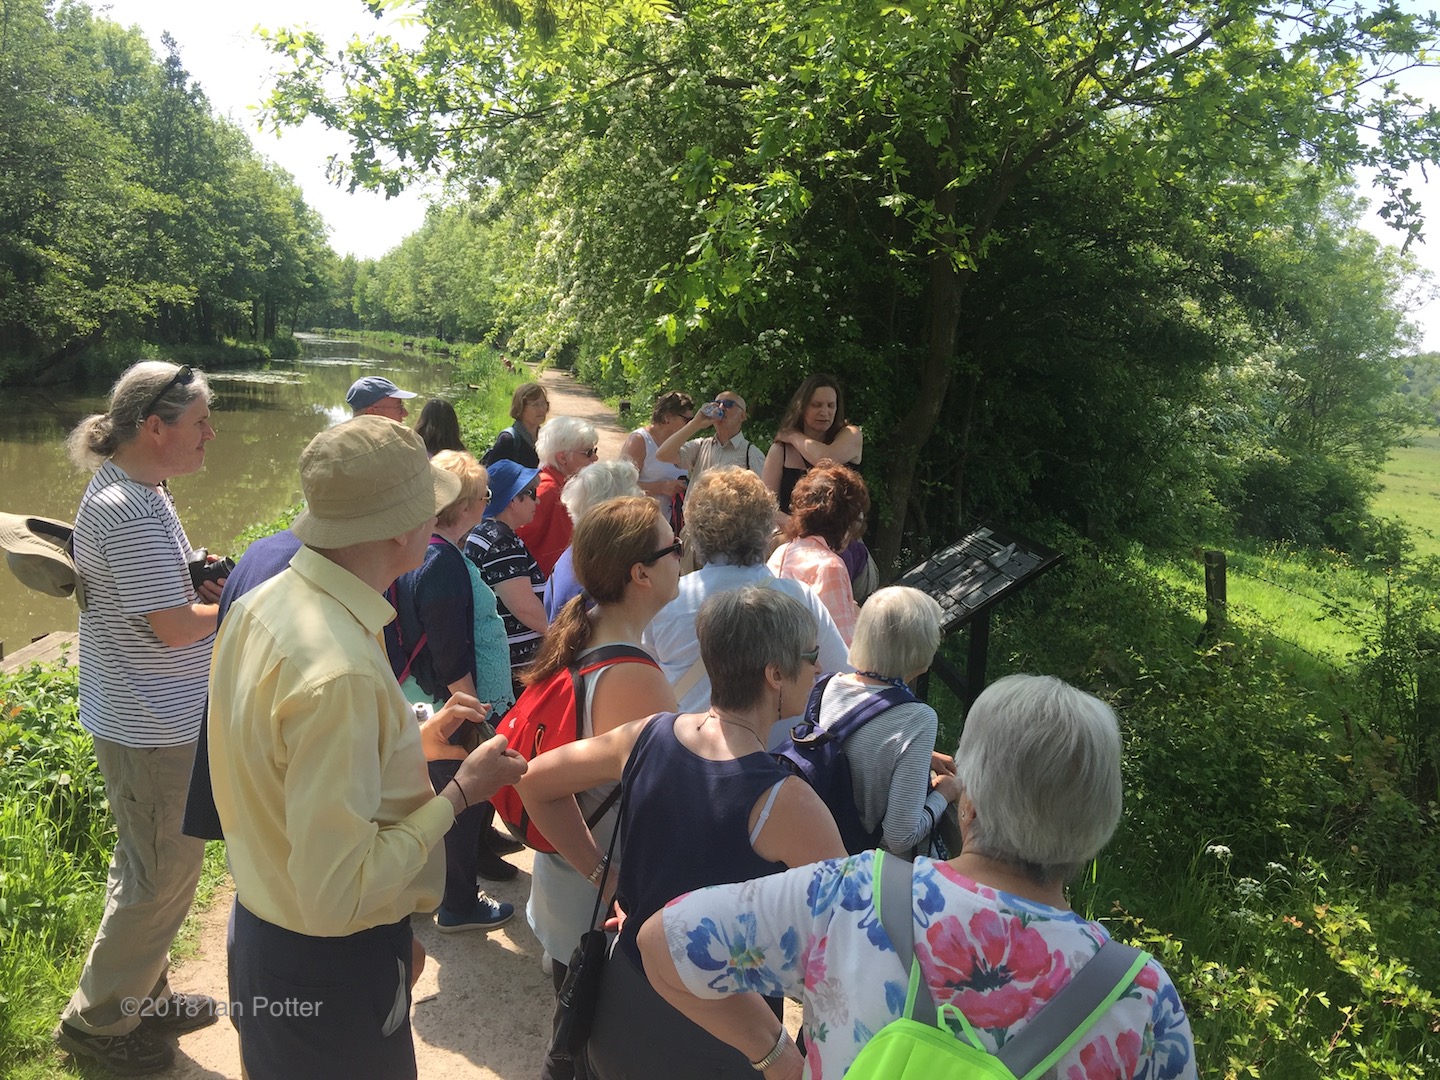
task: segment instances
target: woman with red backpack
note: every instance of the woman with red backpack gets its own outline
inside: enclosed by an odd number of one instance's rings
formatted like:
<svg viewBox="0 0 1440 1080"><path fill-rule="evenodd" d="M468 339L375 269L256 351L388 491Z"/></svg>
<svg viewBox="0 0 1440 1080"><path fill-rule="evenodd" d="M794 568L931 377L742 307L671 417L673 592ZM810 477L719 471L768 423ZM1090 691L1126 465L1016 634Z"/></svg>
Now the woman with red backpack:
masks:
<svg viewBox="0 0 1440 1080"><path fill-rule="evenodd" d="M673 692L656 664L638 647L643 631L657 612L676 596L679 576L678 546L654 499L643 496L625 496L594 507L576 526L573 542L573 572L585 591L567 603L556 617L524 679L528 686L539 686L567 668L582 668L601 647L631 645L644 662L615 662L582 676L578 692L584 697L578 741L606 734L629 721L676 706ZM559 855L536 852L526 918L552 961L552 976L557 995L567 973L566 962L590 924L597 887ZM616 787L608 782L580 792L576 799L588 820ZM616 823L614 805L593 825L597 843L608 844ZM572 1074L569 1061L551 1060L541 1069L544 1080L560 1080Z"/></svg>

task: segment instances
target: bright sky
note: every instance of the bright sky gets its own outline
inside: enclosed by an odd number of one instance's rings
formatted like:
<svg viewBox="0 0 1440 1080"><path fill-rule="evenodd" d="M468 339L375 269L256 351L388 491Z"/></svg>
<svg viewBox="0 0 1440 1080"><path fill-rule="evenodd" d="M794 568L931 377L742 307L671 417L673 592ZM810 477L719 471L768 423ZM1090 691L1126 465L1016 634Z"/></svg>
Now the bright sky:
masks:
<svg viewBox="0 0 1440 1080"><path fill-rule="evenodd" d="M309 203L331 227L331 244L338 253L376 259L424 223L425 196L407 191L393 199L359 190L353 194L328 182L324 171L330 155L346 152L349 140L314 121L277 133L259 131L256 106L267 96L271 77L280 64L253 32L258 27L306 26L320 33L329 45L342 43L357 33L367 36L382 31L400 40L419 42L419 28L400 24L393 14L377 21L359 0L247 0L241 3L186 0L90 0L95 11L125 26L138 25L150 42L157 57L163 56L160 37L167 29L178 44L181 59L193 79L199 82L216 113L229 116L246 131L258 152L293 175Z"/></svg>
<svg viewBox="0 0 1440 1080"><path fill-rule="evenodd" d="M423 224L425 195L409 191L394 199L363 192L352 194L329 183L324 172L329 155L347 151L347 139L315 122L277 134L259 131L255 107L266 95L277 61L254 35L255 28L308 25L333 46L355 35L383 31L402 41L419 41L418 27L404 25L393 12L377 21L359 0L247 0L243 4L200 0L95 0L96 10L125 25L138 25L161 56L160 34L168 29L179 45L181 58L193 78L199 81L217 112L231 117L247 131L257 151L293 175L310 203L332 228L331 242L336 251L373 259L382 255ZM1427 211L1429 242L1411 248L1423 266L1440 276L1440 183L1431 186L1418 172L1410 178ZM1433 300L1410 316L1421 326L1426 348L1440 351L1440 300ZM1440 101L1440 71L1408 72L1401 81L1409 91ZM1372 215L1365 225L1385 242L1394 243L1398 235ZM1404 0L1403 7L1420 7L1418 0Z"/></svg>

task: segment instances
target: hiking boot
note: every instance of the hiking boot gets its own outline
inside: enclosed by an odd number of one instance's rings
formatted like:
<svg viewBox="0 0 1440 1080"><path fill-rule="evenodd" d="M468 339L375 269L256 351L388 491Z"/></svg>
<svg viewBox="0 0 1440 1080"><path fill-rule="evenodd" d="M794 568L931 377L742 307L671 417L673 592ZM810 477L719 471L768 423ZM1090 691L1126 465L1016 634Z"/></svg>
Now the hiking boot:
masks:
<svg viewBox="0 0 1440 1080"><path fill-rule="evenodd" d="M507 862L493 851L489 850L482 843L477 853L477 871L480 877L491 881L504 882L512 880L518 875L518 868Z"/></svg>
<svg viewBox="0 0 1440 1080"><path fill-rule="evenodd" d="M435 919L437 928L441 933L455 933L473 930L492 930L504 925L514 916L514 906L507 902L497 902L482 892L469 912L457 913L443 906L438 909Z"/></svg>
<svg viewBox="0 0 1440 1080"><path fill-rule="evenodd" d="M139 1027L124 1035L109 1036L88 1034L62 1021L55 1033L56 1043L74 1057L88 1059L96 1062L115 1075L126 1076L146 1075L168 1069L174 1062L175 1052L172 1047L156 1038L154 1034Z"/></svg>
<svg viewBox="0 0 1440 1080"><path fill-rule="evenodd" d="M148 1012L142 1013L141 1026L151 1033L158 1035L179 1035L211 1025L218 1019L216 1000L207 995L174 992L168 997L153 1003Z"/></svg>
<svg viewBox="0 0 1440 1080"><path fill-rule="evenodd" d="M480 834L479 843L481 851L489 851L500 856L518 853L523 850L525 845L508 834L491 826Z"/></svg>

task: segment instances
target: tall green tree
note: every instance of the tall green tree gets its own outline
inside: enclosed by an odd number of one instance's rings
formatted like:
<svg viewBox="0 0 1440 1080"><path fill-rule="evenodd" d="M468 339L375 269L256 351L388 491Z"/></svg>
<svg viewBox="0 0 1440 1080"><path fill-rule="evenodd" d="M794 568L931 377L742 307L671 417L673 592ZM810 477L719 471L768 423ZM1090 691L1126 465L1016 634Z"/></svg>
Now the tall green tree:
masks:
<svg viewBox="0 0 1440 1080"><path fill-rule="evenodd" d="M788 330L789 343L769 342L752 378L770 393L806 368L833 366L824 350L837 335L806 331L812 317L856 319L847 377L865 395L883 396L882 466L868 470L895 514L880 526L880 555L893 559L917 499L917 470L943 416L963 445L975 445L976 401L1005 376L1006 352L971 349L990 313L972 305L999 252L1024 239L1015 199L1046 175L1069 175L1093 185L1118 184L1157 207L1183 187L1201 222L1223 231L1266 222L1266 206L1307 170L1334 177L1366 164L1392 186L1384 211L1412 235L1421 225L1401 180L1407 168L1436 154L1437 113L1385 80L1398 67L1425 62L1437 25L1390 4L1334 6L1321 0L1220 5L1172 0L1081 5L990 0L969 4L701 0L689 4L515 5L432 0L422 10L430 34L415 51L380 38L330 51L314 35L277 33L274 44L293 61L272 102L281 123L314 114L355 137L352 182L391 189L438 169L475 184L501 183L517 198L579 190L577 164L616 160L595 182L612 182L659 154L647 173L665 184L669 221L632 246L629 274L616 282L647 333L615 344L632 371L656 379L678 350L693 379L716 371L716 357L741 355L739 323L755 344L767 330ZM555 206L534 225L554 255L556 293L575 296L574 279L623 261L602 235L578 248L585 226ZM864 285L866 297L837 303L835 282ZM587 225L629 236L626 223L608 215ZM644 188L623 182L605 193L621 204Z"/></svg>
<svg viewBox="0 0 1440 1080"><path fill-rule="evenodd" d="M173 40L165 39L165 57L158 62L140 32L94 16L82 2L48 5L41 0L0 0L0 248L0 379L27 379L104 339L211 343L223 337L273 337L317 279L313 267L326 250L323 223L305 204L293 180L261 161L237 127L213 116L203 92L186 71Z"/></svg>

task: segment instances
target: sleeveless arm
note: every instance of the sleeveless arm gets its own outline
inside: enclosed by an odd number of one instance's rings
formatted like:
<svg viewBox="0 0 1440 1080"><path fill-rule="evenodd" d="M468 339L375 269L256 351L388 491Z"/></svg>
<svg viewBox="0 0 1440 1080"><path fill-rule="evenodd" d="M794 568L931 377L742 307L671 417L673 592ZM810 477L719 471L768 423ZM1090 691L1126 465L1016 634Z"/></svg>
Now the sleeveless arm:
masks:
<svg viewBox="0 0 1440 1080"><path fill-rule="evenodd" d="M770 810L770 816L752 846L757 855L767 860L795 867L830 858L844 858L847 854L830 811L811 787L798 777L791 776L783 782ZM768 789L757 798L751 811L748 827L754 832L770 793Z"/></svg>

